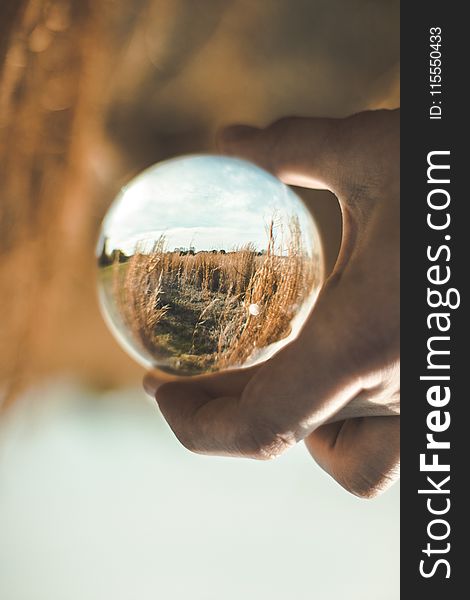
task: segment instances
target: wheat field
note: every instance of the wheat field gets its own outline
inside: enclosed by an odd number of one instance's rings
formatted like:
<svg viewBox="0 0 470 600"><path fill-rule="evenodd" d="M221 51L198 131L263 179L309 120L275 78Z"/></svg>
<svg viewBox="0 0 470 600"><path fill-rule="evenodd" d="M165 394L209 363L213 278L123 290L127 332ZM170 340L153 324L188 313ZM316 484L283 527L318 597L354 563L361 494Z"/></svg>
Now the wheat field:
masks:
<svg viewBox="0 0 470 600"><path fill-rule="evenodd" d="M173 373L189 375L236 367L253 362L272 344L287 337L291 332L293 318L301 306L321 282L321 266L304 248L299 221L293 217L281 240L277 241L273 222L268 228L266 249L260 253L252 244L228 251L211 251L193 252L167 251L164 236L156 240L150 250L137 245L133 254L124 260L115 256L111 264L102 268L106 273L106 285L133 346L154 359L154 365Z"/></svg>

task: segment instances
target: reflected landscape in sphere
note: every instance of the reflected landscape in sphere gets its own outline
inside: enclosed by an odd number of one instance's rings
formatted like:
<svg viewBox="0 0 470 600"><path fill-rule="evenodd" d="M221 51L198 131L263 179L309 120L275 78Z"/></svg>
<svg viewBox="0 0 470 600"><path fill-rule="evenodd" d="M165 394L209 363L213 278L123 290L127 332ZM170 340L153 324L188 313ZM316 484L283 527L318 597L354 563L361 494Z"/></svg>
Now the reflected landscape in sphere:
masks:
<svg viewBox="0 0 470 600"><path fill-rule="evenodd" d="M176 375L193 375L253 365L267 359L296 336L313 305L323 280L323 256L318 232L310 213L293 191L267 172L245 161L221 156L195 155L168 160L150 167L123 188L104 219L98 249L98 285L102 311L114 335L129 354L146 368L157 368Z"/></svg>

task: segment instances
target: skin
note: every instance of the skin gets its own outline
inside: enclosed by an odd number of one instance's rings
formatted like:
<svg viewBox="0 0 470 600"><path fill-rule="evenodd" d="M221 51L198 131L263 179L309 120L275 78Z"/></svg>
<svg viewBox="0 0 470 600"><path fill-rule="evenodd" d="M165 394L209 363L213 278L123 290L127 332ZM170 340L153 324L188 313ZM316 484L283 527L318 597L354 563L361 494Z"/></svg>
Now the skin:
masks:
<svg viewBox="0 0 470 600"><path fill-rule="evenodd" d="M250 160L270 171L288 184L332 191L340 202L343 218L342 244L336 266L322 289L316 305L297 339L264 364L249 369L166 382L157 372L148 374L144 383L146 390L155 397L165 418L181 443L195 453L273 459L303 439L315 461L348 491L360 497L371 498L382 492L398 477L399 467L399 111L367 111L345 119L285 118L264 129L241 126L230 127L221 132L218 144L221 152Z"/></svg>

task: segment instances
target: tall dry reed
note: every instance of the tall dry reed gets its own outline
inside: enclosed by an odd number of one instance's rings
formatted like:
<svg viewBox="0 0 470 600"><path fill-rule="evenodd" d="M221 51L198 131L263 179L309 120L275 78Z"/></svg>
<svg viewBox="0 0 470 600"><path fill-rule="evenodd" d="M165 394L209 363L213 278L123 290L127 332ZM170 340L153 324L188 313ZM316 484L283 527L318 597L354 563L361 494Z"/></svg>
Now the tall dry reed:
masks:
<svg viewBox="0 0 470 600"><path fill-rule="evenodd" d="M293 216L288 225L288 231L275 232L274 222L269 223L265 253L259 253L252 244L226 253L204 252L189 254L166 250L164 236L157 240L150 251L138 246L133 254L124 264L114 261L112 276L114 295L118 300L118 308L126 325L145 349L152 353L162 345L161 327L171 319L176 320L179 328L190 327L193 341L190 348L181 349L182 353L193 356L195 370L202 354L205 367L209 364L212 370L240 365L271 344L288 336L291 331L291 322L297 311L315 285L315 266L304 247L299 220ZM190 321L180 315L192 315Z"/></svg>

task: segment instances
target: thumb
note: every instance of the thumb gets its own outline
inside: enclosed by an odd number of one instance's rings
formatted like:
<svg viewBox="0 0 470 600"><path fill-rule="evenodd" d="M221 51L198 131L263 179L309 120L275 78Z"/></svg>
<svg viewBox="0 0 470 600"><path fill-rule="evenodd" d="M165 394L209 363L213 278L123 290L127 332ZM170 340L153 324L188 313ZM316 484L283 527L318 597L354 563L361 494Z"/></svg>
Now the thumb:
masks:
<svg viewBox="0 0 470 600"><path fill-rule="evenodd" d="M221 130L217 137L217 147L222 153L247 159L266 169L288 184L317 189L329 189L335 193L339 192L343 176L340 158L340 136L339 119L289 117L278 120L264 129L243 125L234 125Z"/></svg>
<svg viewBox="0 0 470 600"><path fill-rule="evenodd" d="M306 446L316 462L348 491L362 498L373 498L389 487L399 477L400 437L400 418L396 416L356 418L321 426L305 439Z"/></svg>

